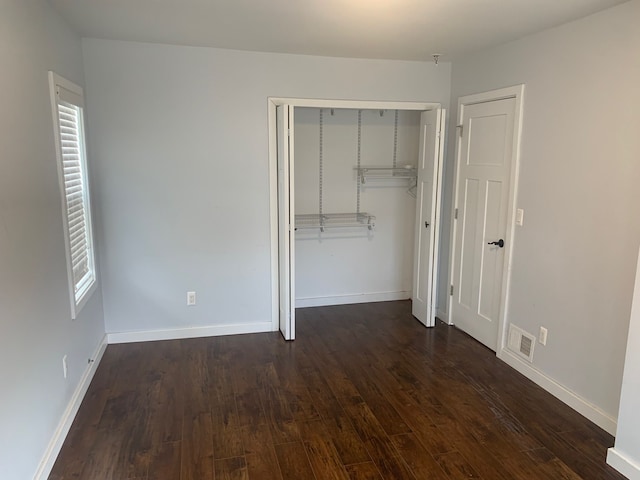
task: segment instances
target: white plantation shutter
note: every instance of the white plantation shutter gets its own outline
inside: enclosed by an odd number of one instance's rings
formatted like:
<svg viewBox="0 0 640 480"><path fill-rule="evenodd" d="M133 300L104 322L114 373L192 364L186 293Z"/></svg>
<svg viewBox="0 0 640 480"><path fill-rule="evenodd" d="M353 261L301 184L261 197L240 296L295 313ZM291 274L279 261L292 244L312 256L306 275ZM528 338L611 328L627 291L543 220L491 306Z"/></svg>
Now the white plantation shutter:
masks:
<svg viewBox="0 0 640 480"><path fill-rule="evenodd" d="M90 263L90 244L88 234L88 222L85 197L86 188L83 162L82 121L82 113L78 106L62 103L58 103L58 109L62 156L64 184L70 253L74 287L76 297L84 291L88 282L92 281L93 272Z"/></svg>
<svg viewBox="0 0 640 480"><path fill-rule="evenodd" d="M72 303L72 316L75 318L84 297L95 282L95 274L86 165L83 114L83 101L81 90L53 73L51 77L55 83L55 114L54 119L57 125L56 137L58 149L59 168L63 201L63 213L65 217L68 267L69 271ZM64 87L59 83L72 85L79 93Z"/></svg>

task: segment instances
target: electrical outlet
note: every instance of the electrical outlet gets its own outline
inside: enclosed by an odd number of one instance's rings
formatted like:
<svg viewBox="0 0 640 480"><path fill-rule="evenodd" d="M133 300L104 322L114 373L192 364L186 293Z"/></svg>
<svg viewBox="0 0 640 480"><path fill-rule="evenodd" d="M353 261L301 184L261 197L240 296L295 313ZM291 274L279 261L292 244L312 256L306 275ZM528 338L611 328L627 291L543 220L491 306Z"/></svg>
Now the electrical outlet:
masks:
<svg viewBox="0 0 640 480"><path fill-rule="evenodd" d="M546 345L547 341L548 331L546 328L541 326L540 328L539 335L539 343L542 345Z"/></svg>
<svg viewBox="0 0 640 480"><path fill-rule="evenodd" d="M63 372L63 376L66 380L68 373L68 368L67 359L67 355L64 355L62 360Z"/></svg>
<svg viewBox="0 0 640 480"><path fill-rule="evenodd" d="M187 306L195 306L196 304L196 292L192 291L188 291L190 292L187 292Z"/></svg>

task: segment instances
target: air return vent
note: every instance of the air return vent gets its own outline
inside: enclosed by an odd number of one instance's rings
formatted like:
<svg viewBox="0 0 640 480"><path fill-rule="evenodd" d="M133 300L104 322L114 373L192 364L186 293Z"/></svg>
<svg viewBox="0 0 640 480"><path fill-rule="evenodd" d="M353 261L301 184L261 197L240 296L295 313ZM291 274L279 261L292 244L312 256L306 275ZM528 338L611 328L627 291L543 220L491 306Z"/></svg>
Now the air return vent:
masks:
<svg viewBox="0 0 640 480"><path fill-rule="evenodd" d="M510 323L509 329L508 348L530 362L533 362L533 357L535 342L535 337L529 333Z"/></svg>

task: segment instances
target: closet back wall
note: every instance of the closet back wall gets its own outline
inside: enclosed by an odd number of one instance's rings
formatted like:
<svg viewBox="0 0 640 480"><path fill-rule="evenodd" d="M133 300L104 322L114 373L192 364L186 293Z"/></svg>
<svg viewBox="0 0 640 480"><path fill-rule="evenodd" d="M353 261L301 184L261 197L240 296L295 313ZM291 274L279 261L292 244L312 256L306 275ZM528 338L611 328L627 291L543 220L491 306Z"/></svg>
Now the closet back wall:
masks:
<svg viewBox="0 0 640 480"><path fill-rule="evenodd" d="M366 228L328 228L322 233L318 230L298 230L296 234L296 303L298 307L402 299L411 298L415 213L415 198L407 193L408 179L370 179L361 187L360 210L376 216L376 227L371 231ZM323 109L322 172L323 213L352 213L357 211L357 175L356 170L358 151L358 110L338 109ZM319 197L320 109L296 108L295 113L295 214L314 214L319 212ZM365 166L393 166L395 130L395 110L384 111L381 117L379 110L363 110L361 114L361 163ZM398 166L417 165L419 145L419 112L398 111L396 161Z"/></svg>
<svg viewBox="0 0 640 480"><path fill-rule="evenodd" d="M272 329L272 286L268 117L268 96L281 97L438 102L448 105L450 92L450 64L313 57L87 39L83 41L88 108L89 138L97 181L98 228L100 237L105 323L109 333L139 331L148 332L143 338ZM186 307L187 290L197 291L197 306ZM109 340L136 339L136 335L111 336Z"/></svg>

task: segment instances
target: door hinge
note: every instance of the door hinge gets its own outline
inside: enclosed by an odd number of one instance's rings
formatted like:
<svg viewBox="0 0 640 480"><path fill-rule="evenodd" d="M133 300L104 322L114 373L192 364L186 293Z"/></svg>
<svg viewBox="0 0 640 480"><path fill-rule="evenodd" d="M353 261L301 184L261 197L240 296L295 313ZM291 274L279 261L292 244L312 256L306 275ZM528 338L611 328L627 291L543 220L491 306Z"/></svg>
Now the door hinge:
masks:
<svg viewBox="0 0 640 480"><path fill-rule="evenodd" d="M289 138L291 135L291 129L287 129L287 134Z"/></svg>
<svg viewBox="0 0 640 480"><path fill-rule="evenodd" d="M463 131L463 125L461 124L462 125L457 125L456 128L458 129L459 135L461 135L462 137Z"/></svg>
<svg viewBox="0 0 640 480"><path fill-rule="evenodd" d="M456 219L457 221L458 217L458 208L455 208L454 213L454 219Z"/></svg>
<svg viewBox="0 0 640 480"><path fill-rule="evenodd" d="M453 296L454 292L454 287L452 284L450 287L450 296Z"/></svg>

